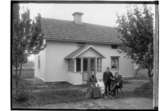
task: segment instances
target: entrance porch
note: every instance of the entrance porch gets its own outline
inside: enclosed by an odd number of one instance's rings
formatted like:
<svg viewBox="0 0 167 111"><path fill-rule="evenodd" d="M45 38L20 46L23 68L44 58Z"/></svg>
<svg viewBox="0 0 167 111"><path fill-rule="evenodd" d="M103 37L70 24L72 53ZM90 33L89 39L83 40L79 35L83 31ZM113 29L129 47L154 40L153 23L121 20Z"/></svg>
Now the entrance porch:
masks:
<svg viewBox="0 0 167 111"><path fill-rule="evenodd" d="M82 83L85 84L87 83L91 75L94 74L96 77L96 73L99 72L103 71L102 70L102 60L104 57L102 54L97 51L94 47L90 46L83 46L71 53L65 58L68 62L68 71L73 72L77 72L81 74L82 74Z"/></svg>

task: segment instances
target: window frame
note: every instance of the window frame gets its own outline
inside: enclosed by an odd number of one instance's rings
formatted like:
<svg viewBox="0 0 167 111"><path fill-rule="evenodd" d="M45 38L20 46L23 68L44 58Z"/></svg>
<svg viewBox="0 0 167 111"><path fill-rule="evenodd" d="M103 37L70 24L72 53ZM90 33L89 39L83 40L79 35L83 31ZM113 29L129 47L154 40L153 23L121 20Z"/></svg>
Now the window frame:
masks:
<svg viewBox="0 0 167 111"><path fill-rule="evenodd" d="M83 70L83 72L86 72L88 69L88 58L83 58L83 63L82 61L83 66L82 64ZM85 63L86 61L86 65L85 67ZM85 70L85 68L86 68L86 69Z"/></svg>

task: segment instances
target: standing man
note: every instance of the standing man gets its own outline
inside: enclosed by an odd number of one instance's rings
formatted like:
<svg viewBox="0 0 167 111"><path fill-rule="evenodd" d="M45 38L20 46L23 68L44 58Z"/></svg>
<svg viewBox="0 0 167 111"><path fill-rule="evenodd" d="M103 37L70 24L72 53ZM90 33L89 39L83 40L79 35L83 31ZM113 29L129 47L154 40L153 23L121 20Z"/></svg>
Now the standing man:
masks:
<svg viewBox="0 0 167 111"><path fill-rule="evenodd" d="M111 80L113 77L112 73L110 71L109 67L107 67L106 70L103 75L103 80L105 88L105 95L108 95L110 91L111 84Z"/></svg>

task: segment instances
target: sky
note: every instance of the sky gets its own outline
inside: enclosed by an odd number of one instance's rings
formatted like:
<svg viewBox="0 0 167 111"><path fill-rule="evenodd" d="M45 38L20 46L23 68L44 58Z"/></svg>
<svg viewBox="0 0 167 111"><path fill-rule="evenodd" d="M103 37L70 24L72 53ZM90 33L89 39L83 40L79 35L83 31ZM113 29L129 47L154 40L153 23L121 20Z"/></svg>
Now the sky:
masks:
<svg viewBox="0 0 167 111"><path fill-rule="evenodd" d="M52 3L54 4L48 3L50 4L44 3L24 3L20 4L20 12L22 13L26 11L26 9L29 9L30 11L30 15L32 19L39 13L40 13L42 17L47 18L53 18L63 20L68 20L72 21L73 19L72 13L77 12L81 12L83 13L82 20L83 22L88 23L101 25L114 27L118 24L116 24L117 16L126 14L127 10L132 10L136 7L138 7L142 9L142 4L135 5L129 4L60 4ZM33 55L28 58L30 62L34 60L34 56ZM153 12L154 10L154 9L153 5L148 5L148 7L152 9Z"/></svg>
<svg viewBox="0 0 167 111"><path fill-rule="evenodd" d="M54 4L40 3L26 3L20 5L21 9L20 10L21 13L25 11L27 8L29 9L31 14L31 18L34 18L39 12L43 18L52 18L64 20L68 20L72 21L73 19L72 13L76 12L80 12L84 13L82 17L82 21L86 23L99 24L99 25L112 26L116 26L116 23L117 15L122 15L126 14L127 10L132 10L134 7L139 6L137 7L142 7L142 5L140 4L136 5L124 4L60 4L52 3ZM153 5L150 5L148 6L152 8Z"/></svg>

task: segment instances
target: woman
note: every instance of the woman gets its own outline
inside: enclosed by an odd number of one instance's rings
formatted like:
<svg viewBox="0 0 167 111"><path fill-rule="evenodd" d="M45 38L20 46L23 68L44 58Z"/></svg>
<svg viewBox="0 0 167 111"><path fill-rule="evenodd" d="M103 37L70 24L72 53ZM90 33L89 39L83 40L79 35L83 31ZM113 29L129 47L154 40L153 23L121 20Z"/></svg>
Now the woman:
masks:
<svg viewBox="0 0 167 111"><path fill-rule="evenodd" d="M99 87L96 87L97 80L95 74L92 74L89 81L90 85L90 89L91 95L92 98L96 98L101 97L101 92Z"/></svg>
<svg viewBox="0 0 167 111"><path fill-rule="evenodd" d="M115 82L113 87L115 88L113 90L114 96L118 95L118 89L121 89L123 85L122 76L117 73L119 72L116 72L115 75Z"/></svg>
<svg viewBox="0 0 167 111"><path fill-rule="evenodd" d="M96 84L97 80L95 76L96 75L91 75L89 82L90 82L90 85L94 87Z"/></svg>

